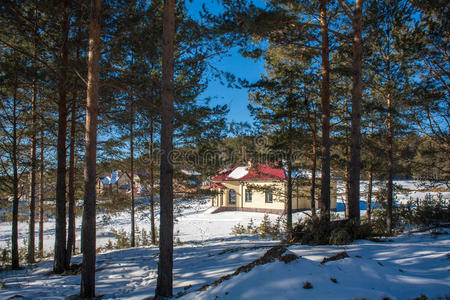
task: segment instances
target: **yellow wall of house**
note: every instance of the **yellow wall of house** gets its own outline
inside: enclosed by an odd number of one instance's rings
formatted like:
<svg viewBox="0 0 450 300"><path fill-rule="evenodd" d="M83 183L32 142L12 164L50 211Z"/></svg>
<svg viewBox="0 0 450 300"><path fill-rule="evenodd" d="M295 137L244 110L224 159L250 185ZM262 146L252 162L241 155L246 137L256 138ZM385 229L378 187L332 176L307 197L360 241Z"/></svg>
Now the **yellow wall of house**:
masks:
<svg viewBox="0 0 450 300"><path fill-rule="evenodd" d="M252 201L250 202L245 201L245 196L247 188L247 185L238 181L221 182L227 188L218 190L219 193L212 199L212 205L215 206L242 207L249 208L272 209L278 209L283 210L285 206L284 202L284 198L280 193L284 193L284 183L276 182L253 182L250 184L262 187L272 186L273 194L273 203L266 203L265 198L265 192L260 190L255 187L252 190ZM235 191L236 195L236 204L230 203L229 192L231 189Z"/></svg>
<svg viewBox="0 0 450 300"><path fill-rule="evenodd" d="M252 182L251 185L258 186L252 188L244 184L243 189L243 202L241 203L242 207L252 208L269 209L273 209L284 210L285 206L285 197L283 196L285 189L285 184L280 182ZM272 191L273 199L272 203L266 203L265 191L261 190L258 190L258 187L265 188L270 188ZM252 192L252 202L247 202L245 198L246 190L251 188Z"/></svg>
<svg viewBox="0 0 450 300"><path fill-rule="evenodd" d="M216 196L212 198L212 206L244 207L247 208L272 209L277 209L284 210L285 204L286 183L276 181L272 182L264 181L255 181L242 183L238 181L228 181L224 182L220 182L228 189L218 189L219 192ZM301 183L298 189L294 184L293 191L292 208L301 210L311 208L310 195L310 186L309 181ZM273 194L273 203L265 203L265 192L260 190L255 187L252 190L252 202L245 202L245 197L246 189L249 188L248 184L263 187L272 186ZM331 209L336 209L336 189L337 181L331 180L331 201L330 205ZM236 194L236 204L229 204L229 189L235 190ZM320 189L319 186L316 190L316 208L319 209ZM320 180L317 185L320 186Z"/></svg>

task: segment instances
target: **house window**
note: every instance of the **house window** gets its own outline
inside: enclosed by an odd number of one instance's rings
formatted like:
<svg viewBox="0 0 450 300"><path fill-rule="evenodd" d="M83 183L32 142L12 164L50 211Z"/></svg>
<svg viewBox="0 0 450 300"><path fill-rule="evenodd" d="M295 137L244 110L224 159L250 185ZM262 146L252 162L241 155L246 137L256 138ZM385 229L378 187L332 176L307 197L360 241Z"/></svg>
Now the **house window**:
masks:
<svg viewBox="0 0 450 300"><path fill-rule="evenodd" d="M229 191L229 204L235 204L236 202L236 194L235 190L231 189Z"/></svg>
<svg viewBox="0 0 450 300"><path fill-rule="evenodd" d="M267 191L266 190L265 197L265 202L268 203L272 203L273 201L273 195L271 190Z"/></svg>
<svg viewBox="0 0 450 300"><path fill-rule="evenodd" d="M250 189L246 189L245 200L245 202L252 202L252 190Z"/></svg>

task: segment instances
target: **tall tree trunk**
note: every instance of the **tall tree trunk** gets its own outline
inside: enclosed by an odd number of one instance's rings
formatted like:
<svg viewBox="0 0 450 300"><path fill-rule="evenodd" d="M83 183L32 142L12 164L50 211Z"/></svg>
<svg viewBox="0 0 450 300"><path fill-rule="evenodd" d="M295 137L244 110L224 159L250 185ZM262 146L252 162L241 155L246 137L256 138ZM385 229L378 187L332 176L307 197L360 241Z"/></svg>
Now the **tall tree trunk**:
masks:
<svg viewBox="0 0 450 300"><path fill-rule="evenodd" d="M372 201L373 183L373 163L372 158L369 163L368 189L367 202L367 211L366 209L368 221L370 224L371 218ZM370 122L370 137L372 137L373 133L373 122Z"/></svg>
<svg viewBox="0 0 450 300"><path fill-rule="evenodd" d="M311 180L310 200L311 202L311 213L314 217L316 214L316 182L317 160L317 114L315 109L313 107L314 117L312 120L309 109L308 111L309 127L311 131L312 137L312 151L313 155L312 159ZM297 188L298 190L298 185Z"/></svg>
<svg viewBox="0 0 450 300"><path fill-rule="evenodd" d="M130 129L130 161L131 183L131 247L135 247L135 208L134 185L134 132L134 100L132 97L131 102L131 106Z"/></svg>
<svg viewBox="0 0 450 300"><path fill-rule="evenodd" d="M389 236L392 232L392 218L393 196L393 175L394 171L393 150L393 141L392 118L392 104L391 81L391 67L390 63L391 41L391 37L390 33L391 28L391 24L389 22L387 30L387 51L386 55L387 61L387 87L388 91L387 96L387 127L388 133L387 132L388 153L388 166L387 201L386 223L387 227L387 233Z"/></svg>
<svg viewBox="0 0 450 300"><path fill-rule="evenodd" d="M154 205L154 162L153 158L154 146L154 134L153 136L154 125L153 116L150 121L150 189L151 187L150 194L150 199L151 221L151 236L152 244L156 244L156 230L155 226Z"/></svg>
<svg viewBox="0 0 450 300"><path fill-rule="evenodd" d="M80 297L84 298L91 298L95 297L95 275L96 253L96 169L97 135L99 75L99 66L101 46L100 26L101 10L101 0L91 0L90 15L89 49L88 62L88 71L87 94L86 107L85 160L84 181L85 191L82 227L82 246L83 254Z"/></svg>
<svg viewBox="0 0 450 300"><path fill-rule="evenodd" d="M360 217L359 203L360 189L360 152L361 148L360 143L360 128L361 112L362 90L362 8L364 0L356 0L353 18L353 77L352 100L352 120L351 143L350 177L350 190L349 213L349 218L354 219L359 221Z"/></svg>
<svg viewBox="0 0 450 300"><path fill-rule="evenodd" d="M313 216L316 214L316 202L315 198L316 180L317 159L317 139L316 126L315 122L316 118L314 119L313 134L312 132L313 141L313 145L312 149L313 153L313 161L311 173L311 189L310 193L311 197L311 212Z"/></svg>
<svg viewBox="0 0 450 300"><path fill-rule="evenodd" d="M320 18L321 22L321 55L322 59L321 63L322 73L321 101L322 109L322 149L321 198L320 206L322 219L329 220L330 214L330 80L329 49L327 16L327 10L328 0L321 0L320 4L321 8Z"/></svg>
<svg viewBox="0 0 450 300"><path fill-rule="evenodd" d="M345 120L346 118L345 127L345 140L344 144L345 149L344 153L345 157L345 218L349 217L350 213L350 204L349 206L350 200L350 168L351 170L349 155L351 152L351 144L349 131L351 130L350 127L350 114L348 108L348 97L345 97Z"/></svg>
<svg viewBox="0 0 450 300"><path fill-rule="evenodd" d="M70 25L70 1L64 1L64 15L61 26L61 33L62 41L60 57L59 99L58 104L58 123L57 146L57 168L56 191L56 213L55 236L55 246L53 271L58 274L64 272L66 265L66 148L67 126L67 90L66 86L67 82L68 52L68 37Z"/></svg>
<svg viewBox="0 0 450 300"><path fill-rule="evenodd" d="M30 177L30 195L29 202L30 200L29 231L28 243L27 262L30 264L35 262L35 211L36 189L36 172L37 162L36 152L37 144L36 140L37 132L37 115L36 111L37 107L37 79L36 66L34 62L37 56L37 38L36 40L37 32L37 19L36 21L37 13L37 6L35 1L34 26L34 51L33 70L35 78L33 79L32 96L32 108L31 115L32 113L31 136L31 143L30 160L31 164Z"/></svg>
<svg viewBox="0 0 450 300"><path fill-rule="evenodd" d="M155 295L155 299L162 299L172 297L173 276L172 272L173 268L173 166L170 159L173 149L174 90L174 48L175 26L175 0L164 0L163 23L163 37L162 72L163 72L162 85L162 117L161 140L160 184L160 253L158 267L158 272L157 285Z"/></svg>
<svg viewBox="0 0 450 300"><path fill-rule="evenodd" d="M44 258L44 237L43 239L44 231L44 196L45 198L44 191L45 193L44 186L44 158L44 130L42 125L41 129L40 150L40 182L39 186L40 190L39 201L39 244L38 249L40 258Z"/></svg>
<svg viewBox="0 0 450 300"><path fill-rule="evenodd" d="M289 122L289 143L288 147L287 166L287 229L289 233L292 229L292 141L291 133L292 131L292 122L290 117Z"/></svg>
<svg viewBox="0 0 450 300"><path fill-rule="evenodd" d="M346 162L345 171L345 214L345 218L348 218L350 214L350 171L350 163L348 162Z"/></svg>
<svg viewBox="0 0 450 300"><path fill-rule="evenodd" d="M75 171L76 173L75 165L76 163L75 158L75 154L77 141L76 137L77 117L78 112L77 108L78 98L78 77L75 77L72 93L71 113L70 138L70 146L69 169L69 176L68 181L69 189L68 198L69 202L68 213L68 228L67 251L67 257L66 259L67 267L69 267L71 261L72 253L75 253L76 237L76 211L75 188ZM76 57L76 61L78 61L80 57L80 48L81 40L80 36L81 32L81 25L78 24L77 34L79 38L77 42Z"/></svg>
<svg viewBox="0 0 450 300"><path fill-rule="evenodd" d="M387 138L388 148L388 174L387 193L388 191L387 200L387 214L386 218L387 226L387 233L389 236L392 232L392 220L393 198L393 175L394 171L393 150L393 141L392 118L392 101L391 97L392 97L390 90L387 96L387 103L388 115L387 120L388 134ZM389 76L389 70L388 72L388 78Z"/></svg>
<svg viewBox="0 0 450 300"><path fill-rule="evenodd" d="M29 226L28 249L27 258L27 262L31 264L35 262L35 210L36 188L36 160L37 162L36 153L37 144L36 139L36 128L37 124L36 107L36 97L37 99L36 83L33 83L32 109L32 120L31 149L31 153L30 157L31 161L30 196L30 207Z"/></svg>
<svg viewBox="0 0 450 300"><path fill-rule="evenodd" d="M18 239L18 211L19 197L18 184L19 179L18 174L17 143L17 100L18 80L18 76L17 72L18 64L16 63L15 81L14 85L13 108L13 129L12 152L13 176L13 207L12 226L12 230L11 261L12 269L19 269Z"/></svg>
<svg viewBox="0 0 450 300"><path fill-rule="evenodd" d="M36 153L37 144L36 139L36 128L37 124L36 103L37 93L36 82L33 82L32 109L32 121L31 128L32 126L31 143L31 151L30 158L31 164L30 177L30 195L29 199L30 203L29 230L28 244L27 261L30 264L35 262L35 210L36 188L36 160L37 162Z"/></svg>
<svg viewBox="0 0 450 300"><path fill-rule="evenodd" d="M75 80L74 89L72 95L72 102L71 113L70 144L69 168L68 185L69 193L68 194L68 231L66 259L67 267L71 266L70 265L72 253L75 251L76 229L76 215L75 192L75 157L76 135L77 104L77 80Z"/></svg>

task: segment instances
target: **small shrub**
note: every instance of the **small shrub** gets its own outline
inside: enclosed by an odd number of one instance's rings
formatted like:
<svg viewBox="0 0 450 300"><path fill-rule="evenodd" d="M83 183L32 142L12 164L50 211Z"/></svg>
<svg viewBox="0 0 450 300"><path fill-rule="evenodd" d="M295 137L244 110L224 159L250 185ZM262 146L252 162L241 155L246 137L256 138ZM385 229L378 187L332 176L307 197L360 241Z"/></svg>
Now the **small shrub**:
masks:
<svg viewBox="0 0 450 300"><path fill-rule="evenodd" d="M255 226L253 219L250 219L249 224L245 227L239 223L235 225L232 229L232 234L236 235L245 234L255 234L263 238L270 236L275 237L279 236L281 234L283 225L282 223L282 219L280 216L273 224L271 221L268 214L265 214L262 221L259 226Z"/></svg>
<svg viewBox="0 0 450 300"><path fill-rule="evenodd" d="M354 240L358 239L367 238L373 234L369 225L365 223L361 223L357 221L349 220L345 220L327 221L326 219L322 219L318 216L313 216L296 224L290 234L289 242L294 243L299 242L303 244L314 245L325 245L329 244L340 245L348 244Z"/></svg>
<svg viewBox="0 0 450 300"><path fill-rule="evenodd" d="M246 228L241 224L239 223L234 226L233 226L232 230L232 234L237 235L248 233L247 232Z"/></svg>
<svg viewBox="0 0 450 300"><path fill-rule="evenodd" d="M400 206L398 214L400 218L405 224L413 226L425 226L438 225L439 223L443 223L450 222L450 202L442 197L442 194L438 194L436 197L432 197L431 194L427 194L424 199L418 199L414 200L410 199L406 204Z"/></svg>
<svg viewBox="0 0 450 300"><path fill-rule="evenodd" d="M341 228L335 228L331 233L330 239L329 240L329 244L332 245L344 245L348 244L352 241L350 235L345 229Z"/></svg>
<svg viewBox="0 0 450 300"><path fill-rule="evenodd" d="M114 249L115 247L115 246L110 239L109 239L106 245L105 244L105 249L110 250Z"/></svg>
<svg viewBox="0 0 450 300"><path fill-rule="evenodd" d="M263 237L269 236L274 234L272 225L268 215L266 214L265 214L261 223L256 229L257 234L262 237L265 238Z"/></svg>
<svg viewBox="0 0 450 300"><path fill-rule="evenodd" d="M128 235L129 235L124 229L116 230L113 227L112 232L112 233L116 239L116 242L115 249L120 249L129 248L131 245L130 240Z"/></svg>
<svg viewBox="0 0 450 300"><path fill-rule="evenodd" d="M1 251L1 258L0 256L1 265L3 266L9 263L11 259L10 256L10 250L9 252L8 248L2 248Z"/></svg>
<svg viewBox="0 0 450 300"><path fill-rule="evenodd" d="M310 245L328 244L330 236L330 225L327 221L322 219L318 216L312 216L296 224L291 232L289 241L292 243L297 242Z"/></svg>
<svg viewBox="0 0 450 300"><path fill-rule="evenodd" d="M247 233L256 234L256 227L254 223L253 218L251 218L247 226L246 231Z"/></svg>
<svg viewBox="0 0 450 300"><path fill-rule="evenodd" d="M151 240L150 242L149 236L150 236L145 229L142 229L141 234L140 240L143 246L147 246L151 245Z"/></svg>

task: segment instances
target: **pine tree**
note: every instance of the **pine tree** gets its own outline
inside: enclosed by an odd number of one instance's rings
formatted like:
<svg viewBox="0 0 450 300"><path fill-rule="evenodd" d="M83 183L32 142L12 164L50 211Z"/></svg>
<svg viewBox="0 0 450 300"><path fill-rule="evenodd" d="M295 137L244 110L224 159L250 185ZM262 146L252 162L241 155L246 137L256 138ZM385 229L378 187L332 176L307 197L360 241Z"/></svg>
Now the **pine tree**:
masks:
<svg viewBox="0 0 450 300"><path fill-rule="evenodd" d="M172 297L172 292L173 276L172 272L173 266L173 188L172 184L173 174L173 166L171 163L170 158L173 148L173 129L174 107L174 52L175 30L175 0L164 0L163 24L162 53L162 112L161 145L160 182L161 189L160 194L160 253L158 265L158 272L157 285L155 295L155 299L162 299Z"/></svg>
<svg viewBox="0 0 450 300"><path fill-rule="evenodd" d="M58 63L60 77L58 85L58 125L57 148L57 162L56 195L56 213L55 236L55 243L53 271L58 274L63 273L67 266L66 257L66 177L66 160L67 116L68 112L67 103L67 75L69 60L69 47L68 42L72 11L71 2L68 0L63 1L61 10L62 14L60 22L61 29L60 44L60 57Z"/></svg>
<svg viewBox="0 0 450 300"><path fill-rule="evenodd" d="M36 180L37 162L37 96L38 98L37 92L38 86L37 78L34 78L32 83L31 118L31 147L30 160L31 164L30 185L30 194L29 198L30 204L29 232L28 243L27 262L31 264L35 262L35 214L36 192L37 184ZM37 49L38 46L37 41L37 9L35 6L34 11L34 24L35 22L33 33L34 41L33 45L34 57L32 64L35 73L35 77L37 77L36 63Z"/></svg>
<svg viewBox="0 0 450 300"><path fill-rule="evenodd" d="M101 0L92 0L90 10L89 54L88 65L87 99L86 102L86 136L85 140L86 144L85 165L85 193L82 228L82 246L83 256L80 297L84 298L95 298L95 275L96 253L96 172L97 134L98 105L99 77L99 63L101 56Z"/></svg>
<svg viewBox="0 0 450 300"><path fill-rule="evenodd" d="M370 20L377 20L368 24L375 27L368 29L372 32L377 32L373 36L369 47L372 55L368 59L370 68L377 71L371 82L373 88L377 87L375 93L382 93L379 98L384 102L379 113L383 116L385 142L387 146L386 160L387 164L385 173L387 178L387 205L386 218L387 233L391 234L393 228L392 219L392 212L394 199L393 186L393 181L396 170L395 145L396 136L406 124L402 124L401 118L402 112L406 109L405 103L407 102L410 86L408 79L412 71L408 62L407 50L403 47L402 42L409 33L412 28L407 26L410 21L410 8L406 2L397 2L386 0L388 1L371 2L369 8Z"/></svg>
<svg viewBox="0 0 450 300"><path fill-rule="evenodd" d="M0 120L0 145L1 153L0 158L1 174L6 180L7 189L12 198L12 221L11 244L11 266L14 270L19 268L18 233L19 203L20 194L19 188L20 180L26 171L27 157L24 152L27 146L24 140L27 133L27 125L26 120L29 107L24 99L28 96L23 91L25 77L20 75L25 73L22 67L26 62L23 56L14 51L4 51L0 67L2 71L1 81L5 83L0 90L0 95L2 99L0 103L0 113L2 117Z"/></svg>

